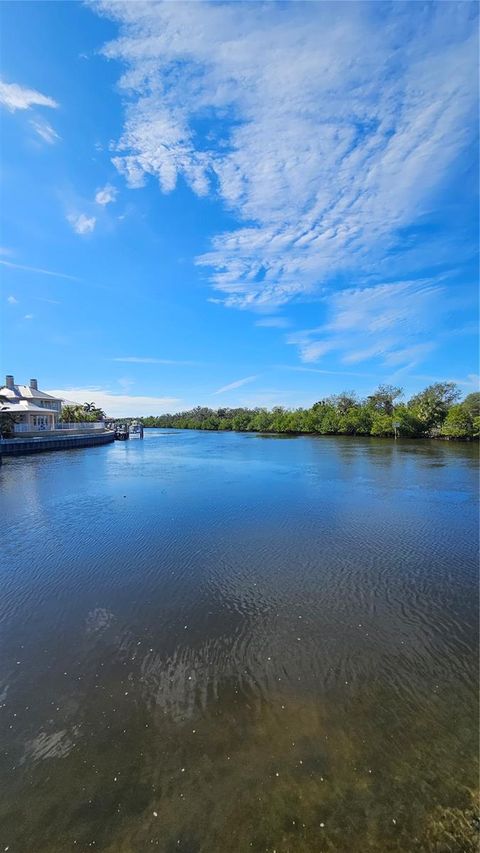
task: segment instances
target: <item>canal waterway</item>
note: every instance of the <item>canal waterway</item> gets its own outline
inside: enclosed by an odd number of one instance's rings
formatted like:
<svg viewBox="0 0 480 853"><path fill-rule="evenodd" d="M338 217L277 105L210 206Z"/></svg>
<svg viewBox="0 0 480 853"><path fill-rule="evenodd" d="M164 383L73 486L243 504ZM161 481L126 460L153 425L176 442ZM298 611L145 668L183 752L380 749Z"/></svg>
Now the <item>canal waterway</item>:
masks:
<svg viewBox="0 0 480 853"><path fill-rule="evenodd" d="M472 444L330 437L271 437L247 434L146 430L144 440L5 460L0 472L1 554L0 639L0 849L16 853L64 853L68 851L222 853L282 853L424 851L467 852L477 850L478 739L477 450Z"/></svg>

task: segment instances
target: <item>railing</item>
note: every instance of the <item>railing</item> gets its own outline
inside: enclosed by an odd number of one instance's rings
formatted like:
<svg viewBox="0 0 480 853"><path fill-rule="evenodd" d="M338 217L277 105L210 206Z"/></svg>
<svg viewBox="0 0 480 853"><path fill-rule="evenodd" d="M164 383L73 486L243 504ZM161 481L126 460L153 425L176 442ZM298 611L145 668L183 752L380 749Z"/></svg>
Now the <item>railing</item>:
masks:
<svg viewBox="0 0 480 853"><path fill-rule="evenodd" d="M34 426L34 425L23 423L14 424L14 433L20 433L42 431L52 431L55 425L51 424Z"/></svg>
<svg viewBox="0 0 480 853"><path fill-rule="evenodd" d="M27 433L40 433L56 431L85 431L104 430L105 426L104 422L59 422L55 424L34 425L22 423L14 424L14 434Z"/></svg>
<svg viewBox="0 0 480 853"><path fill-rule="evenodd" d="M68 423L60 422L54 425L56 430L65 429L69 430L73 429L88 430L103 430L105 427L105 423L102 421L98 422L77 422L79 423L72 422Z"/></svg>

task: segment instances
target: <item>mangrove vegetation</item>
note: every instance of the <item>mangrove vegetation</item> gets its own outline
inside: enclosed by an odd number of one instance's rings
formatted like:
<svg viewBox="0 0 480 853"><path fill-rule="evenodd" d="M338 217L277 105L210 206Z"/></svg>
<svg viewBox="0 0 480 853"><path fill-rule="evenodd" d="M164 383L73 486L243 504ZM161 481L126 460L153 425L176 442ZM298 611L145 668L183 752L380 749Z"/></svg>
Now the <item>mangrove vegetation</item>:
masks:
<svg viewBox="0 0 480 853"><path fill-rule="evenodd" d="M402 388L381 384L374 393L362 400L354 392L343 392L318 401L310 408L287 409L279 406L272 408L220 408L215 410L199 406L183 412L141 418L145 427L210 430L226 430L280 434L301 434L340 435L421 437L462 439L466 440L478 437L480 432L480 392L471 393L460 402L461 392L454 382L436 382L405 402Z"/></svg>

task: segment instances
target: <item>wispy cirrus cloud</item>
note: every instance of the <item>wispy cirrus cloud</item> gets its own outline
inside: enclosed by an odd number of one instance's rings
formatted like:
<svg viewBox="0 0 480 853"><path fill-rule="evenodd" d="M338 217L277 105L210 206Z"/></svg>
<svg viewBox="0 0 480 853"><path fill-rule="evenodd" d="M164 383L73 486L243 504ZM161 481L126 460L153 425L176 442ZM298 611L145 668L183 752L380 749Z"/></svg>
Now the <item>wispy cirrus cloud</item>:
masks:
<svg viewBox="0 0 480 853"><path fill-rule="evenodd" d="M224 386L211 393L214 395L218 395L224 393L228 391L237 389L258 379L258 375L253 375L235 381Z"/></svg>
<svg viewBox="0 0 480 853"><path fill-rule="evenodd" d="M48 122L44 120L34 120L32 119L30 123L32 127L39 137L48 144L52 145L60 141L60 136Z"/></svg>
<svg viewBox="0 0 480 853"><path fill-rule="evenodd" d="M27 110L34 106L42 106L56 109L59 105L54 99L41 93L36 90L14 83L7 83L0 80L0 103L8 109L13 112L17 110Z"/></svg>
<svg viewBox="0 0 480 853"><path fill-rule="evenodd" d="M328 320L322 326L290 334L287 338L288 343L298 346L301 360L306 363L317 362L324 356L334 352L344 364L354 364L378 358L387 367L414 366L436 347L433 341L424 339L429 324L437 320L448 307L443 300L446 283L442 280L424 280L389 283L368 287L350 288L330 294L325 299L327 306Z"/></svg>
<svg viewBox="0 0 480 853"><path fill-rule="evenodd" d="M93 8L117 21L121 35L104 49L107 56L124 62L126 70L120 84L127 97L125 126L113 162L132 188L140 186L153 175L163 192L171 192L181 176L197 195L217 194L239 222L238 227L215 236L211 250L198 259L226 305L243 308L280 305L335 281L335 276L354 270L357 281L378 267L400 243L400 231L428 212L432 197L448 179L450 167L475 134L476 92L471 82L477 66L477 37L469 5L357 4L331 4L288 4L279 15L277 4L209 3L120 4L104 0Z"/></svg>
<svg viewBox="0 0 480 853"><path fill-rule="evenodd" d="M30 272L37 274L45 275L74 281L78 281L82 280L75 276L61 272L20 264L2 259L0 259L0 265L13 269Z"/></svg>
<svg viewBox="0 0 480 853"><path fill-rule="evenodd" d="M279 365L278 369L289 371L310 373L323 375L342 376L352 376L364 378L376 378L377 374L366 372L362 372L343 370L332 370L293 365Z"/></svg>

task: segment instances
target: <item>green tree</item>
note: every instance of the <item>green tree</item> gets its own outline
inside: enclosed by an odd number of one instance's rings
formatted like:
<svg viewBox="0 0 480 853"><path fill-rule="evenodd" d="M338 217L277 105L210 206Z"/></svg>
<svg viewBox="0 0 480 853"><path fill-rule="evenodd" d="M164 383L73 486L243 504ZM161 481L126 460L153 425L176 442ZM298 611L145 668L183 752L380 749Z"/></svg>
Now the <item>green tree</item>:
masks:
<svg viewBox="0 0 480 853"><path fill-rule="evenodd" d="M358 397L354 391L344 391L337 395L332 395L326 399L325 403L335 409L339 414L346 414L348 410L359 405Z"/></svg>
<svg viewBox="0 0 480 853"><path fill-rule="evenodd" d="M259 409L255 414L253 418L251 423L251 427L254 431L263 432L268 432L271 430L272 418L270 414L267 409Z"/></svg>
<svg viewBox="0 0 480 853"><path fill-rule="evenodd" d="M480 392L472 392L462 401L462 405L468 410L473 418L480 416Z"/></svg>
<svg viewBox="0 0 480 853"><path fill-rule="evenodd" d="M447 415L448 410L459 397L460 393L457 385L452 382L439 382L431 385L415 396L409 401L408 406L412 411L422 422L426 431L438 430L445 419Z"/></svg>
<svg viewBox="0 0 480 853"><path fill-rule="evenodd" d="M304 423L303 410L299 409L297 410L285 412L283 416L282 431L289 433L302 433L304 430Z"/></svg>
<svg viewBox="0 0 480 853"><path fill-rule="evenodd" d="M374 393L367 398L367 403L373 410L381 412L387 415L392 415L397 401L401 397L403 396L403 390L402 388L386 384L381 384Z"/></svg>
<svg viewBox="0 0 480 853"><path fill-rule="evenodd" d="M233 430L238 431L248 431L251 418L250 412L244 410L238 412L234 417L232 421L232 426Z"/></svg>
<svg viewBox="0 0 480 853"><path fill-rule="evenodd" d="M76 404L68 404L63 406L61 411L60 420L65 423L94 422L105 420L106 416L105 412L101 409L96 407L95 403L86 403L82 405Z"/></svg>
<svg viewBox="0 0 480 853"><path fill-rule="evenodd" d="M89 404L84 404L83 408L84 416L84 420L93 422L105 420L106 416L105 412L101 409L96 407L94 403Z"/></svg>
<svg viewBox="0 0 480 853"><path fill-rule="evenodd" d="M425 429L423 422L406 406L402 405L397 407L394 414L393 421L399 424L398 428L398 432L401 436L410 437L421 436Z"/></svg>
<svg viewBox="0 0 480 853"><path fill-rule="evenodd" d="M382 412L375 412L372 419L371 436L390 436L394 435L393 416Z"/></svg>
<svg viewBox="0 0 480 853"><path fill-rule="evenodd" d="M85 417L85 413L83 407L76 404L67 404L62 407L60 420L66 423L70 423L82 421Z"/></svg>
<svg viewBox="0 0 480 853"><path fill-rule="evenodd" d="M336 411L331 407L325 406L322 414L319 420L318 431L322 434L335 434L339 432L340 418Z"/></svg>
<svg viewBox="0 0 480 853"><path fill-rule="evenodd" d="M459 404L451 407L448 412L441 429L441 434L448 437L457 438L471 438L475 435L474 420L468 408L463 404Z"/></svg>
<svg viewBox="0 0 480 853"><path fill-rule="evenodd" d="M372 418L370 411L364 407L357 405L349 408L344 414L339 416L339 432L343 434L360 435L369 435L371 430Z"/></svg>

